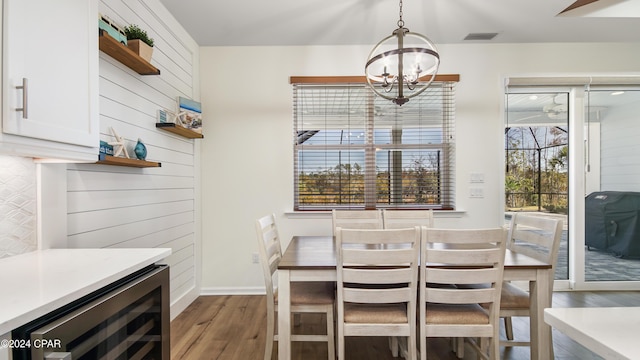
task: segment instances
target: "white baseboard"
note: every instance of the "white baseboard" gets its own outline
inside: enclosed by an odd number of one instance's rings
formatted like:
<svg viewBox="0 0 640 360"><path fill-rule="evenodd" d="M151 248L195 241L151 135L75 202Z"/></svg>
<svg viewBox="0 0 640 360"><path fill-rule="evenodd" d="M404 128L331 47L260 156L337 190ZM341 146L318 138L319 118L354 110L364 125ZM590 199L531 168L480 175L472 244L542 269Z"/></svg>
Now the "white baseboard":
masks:
<svg viewBox="0 0 640 360"><path fill-rule="evenodd" d="M208 288L202 288L200 292L201 297L202 296L227 295L266 295L265 287L210 287Z"/></svg>
<svg viewBox="0 0 640 360"><path fill-rule="evenodd" d="M199 295L199 293L195 287L193 287L170 305L170 316L171 322L194 301L196 300Z"/></svg>

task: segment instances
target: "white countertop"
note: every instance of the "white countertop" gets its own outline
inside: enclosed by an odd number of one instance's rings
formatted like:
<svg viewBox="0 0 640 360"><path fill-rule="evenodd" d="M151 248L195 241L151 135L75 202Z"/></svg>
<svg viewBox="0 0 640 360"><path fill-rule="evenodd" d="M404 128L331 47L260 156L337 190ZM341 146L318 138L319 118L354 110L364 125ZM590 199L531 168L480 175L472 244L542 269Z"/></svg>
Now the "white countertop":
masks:
<svg viewBox="0 0 640 360"><path fill-rule="evenodd" d="M7 333L24 324L147 266L156 263L171 254L171 249L161 248L137 249L110 249L52 249L32 252L6 258L0 259L0 335Z"/></svg>
<svg viewBox="0 0 640 360"><path fill-rule="evenodd" d="M544 318L545 322L568 336L595 353L609 360L616 359L640 359L640 307L596 307L594 308L548 308L544 310Z"/></svg>

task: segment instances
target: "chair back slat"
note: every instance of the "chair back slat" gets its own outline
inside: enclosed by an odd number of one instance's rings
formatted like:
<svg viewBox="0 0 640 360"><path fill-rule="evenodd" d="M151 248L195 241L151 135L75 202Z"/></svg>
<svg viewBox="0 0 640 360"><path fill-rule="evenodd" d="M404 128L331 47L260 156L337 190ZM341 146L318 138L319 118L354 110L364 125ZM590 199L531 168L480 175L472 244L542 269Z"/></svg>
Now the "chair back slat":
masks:
<svg viewBox="0 0 640 360"><path fill-rule="evenodd" d="M359 264L366 265L383 265L408 264L407 259L411 259L411 257L415 251L414 247L406 249L351 249L347 248L343 249L343 255L344 263L350 265L355 265Z"/></svg>
<svg viewBox="0 0 640 360"><path fill-rule="evenodd" d="M363 303L371 304L396 303L409 302L413 293L409 288L389 289L371 289L345 288L343 295L343 301L347 302L365 304Z"/></svg>
<svg viewBox="0 0 640 360"><path fill-rule="evenodd" d="M494 263L500 260L501 253L494 248L489 248L487 249L429 249L426 253L426 263L432 263L455 264L458 266L481 264Z"/></svg>
<svg viewBox="0 0 640 360"><path fill-rule="evenodd" d="M486 283L486 279L499 276L501 274L496 274L499 270L493 267L490 267L485 269L474 269L474 271L468 271L464 269L457 271L450 269L439 269L435 268L428 271L426 275L426 283L443 284L481 284ZM460 273L464 272L464 274Z"/></svg>
<svg viewBox="0 0 640 360"><path fill-rule="evenodd" d="M478 289L467 289L463 291L459 290L445 289L429 288L426 293L426 301L431 303L450 304L457 304L484 303L490 303L495 295L495 290L490 288Z"/></svg>
<svg viewBox="0 0 640 360"><path fill-rule="evenodd" d="M383 209L382 214L384 226L385 229L394 229L407 228L417 226L425 226L430 228L434 227L433 210L405 210Z"/></svg>
<svg viewBox="0 0 640 360"><path fill-rule="evenodd" d="M413 276L411 268L407 267L395 269L391 269L384 271L378 271L375 273L376 277L372 277L372 270L365 269L351 268L343 267L343 281L349 283L372 284L397 284L411 281Z"/></svg>
<svg viewBox="0 0 640 360"><path fill-rule="evenodd" d="M553 218L520 213L514 213L512 217L508 234L508 248L513 251L518 252L537 259L544 262L550 263L555 266L562 233L563 221L558 218Z"/></svg>
<svg viewBox="0 0 640 360"><path fill-rule="evenodd" d="M334 236L336 235L336 228L339 227L347 229L383 229L383 223L382 216L380 210L346 210L332 209L332 221Z"/></svg>

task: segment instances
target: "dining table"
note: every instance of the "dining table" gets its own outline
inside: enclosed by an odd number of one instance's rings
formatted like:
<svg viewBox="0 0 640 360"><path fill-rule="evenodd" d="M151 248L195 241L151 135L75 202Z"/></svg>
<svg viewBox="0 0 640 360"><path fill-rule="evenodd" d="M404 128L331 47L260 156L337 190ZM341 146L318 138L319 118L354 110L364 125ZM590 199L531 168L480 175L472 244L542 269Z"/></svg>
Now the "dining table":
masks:
<svg viewBox="0 0 640 360"><path fill-rule="evenodd" d="M278 348L278 360L291 360L291 327L290 286L291 282L337 281L336 266L336 254L335 237L329 236L293 236L278 265L278 329L279 333ZM550 278L549 272L553 271L552 265L519 253L513 252L507 249L505 256L503 277L505 281L525 281L529 282L530 302L530 323L531 359L544 360L554 359L551 327L543 321L544 309L550 307L551 301L548 290Z"/></svg>

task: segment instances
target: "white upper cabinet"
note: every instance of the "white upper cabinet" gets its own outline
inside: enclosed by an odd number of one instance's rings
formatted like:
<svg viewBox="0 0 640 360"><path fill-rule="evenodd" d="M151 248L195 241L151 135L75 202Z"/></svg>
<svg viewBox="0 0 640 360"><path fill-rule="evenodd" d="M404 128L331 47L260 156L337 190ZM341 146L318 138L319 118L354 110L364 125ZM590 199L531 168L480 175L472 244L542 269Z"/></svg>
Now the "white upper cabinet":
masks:
<svg viewBox="0 0 640 360"><path fill-rule="evenodd" d="M99 142L98 103L98 0L3 0L2 33L3 48L2 131L0 138L0 150L18 155L83 161L97 160Z"/></svg>

